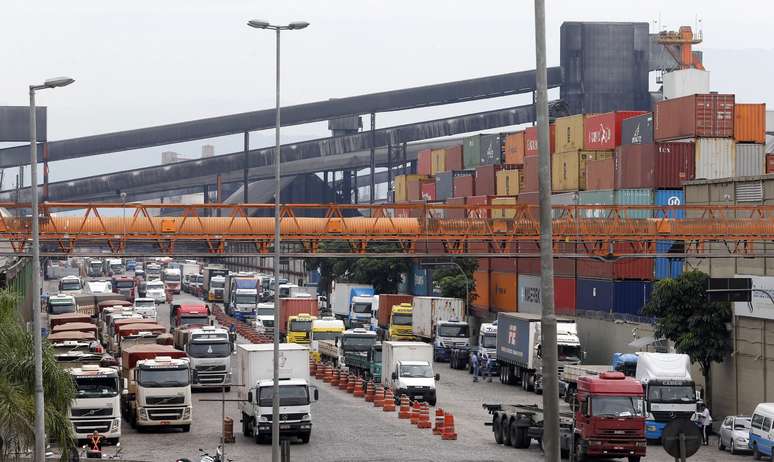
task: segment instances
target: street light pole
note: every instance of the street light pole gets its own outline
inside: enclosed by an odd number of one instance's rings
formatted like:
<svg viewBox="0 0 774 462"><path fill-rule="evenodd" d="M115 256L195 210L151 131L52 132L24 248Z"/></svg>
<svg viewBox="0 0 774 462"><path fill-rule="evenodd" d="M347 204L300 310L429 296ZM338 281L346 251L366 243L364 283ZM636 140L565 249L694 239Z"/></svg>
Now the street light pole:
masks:
<svg viewBox="0 0 774 462"><path fill-rule="evenodd" d="M279 294L280 265L281 251L281 240L280 236L281 228L280 214L281 174L280 164L281 160L280 131L281 120L280 113L280 34L281 30L291 30L302 29L310 25L305 22L293 22L285 26L272 25L265 21L257 20L250 20L247 24L252 28L274 30L276 34L276 77L275 88L276 106L275 141L276 145L274 162L275 166L275 221L273 271L274 269L274 323L275 329L273 337L273 372L272 401L272 462L280 462L279 391L279 351L278 316L280 299Z"/></svg>
<svg viewBox="0 0 774 462"><path fill-rule="evenodd" d="M29 115L30 133L30 155L32 226L32 306L34 365L34 399L35 407L34 430L35 437L33 458L34 462L43 462L45 458L46 439L45 434L45 407L43 380L41 317L40 258L39 235L39 214L37 168L37 143L35 91L42 89L59 87L68 85L75 81L71 78L62 77L48 80L42 85L29 85L30 111Z"/></svg>

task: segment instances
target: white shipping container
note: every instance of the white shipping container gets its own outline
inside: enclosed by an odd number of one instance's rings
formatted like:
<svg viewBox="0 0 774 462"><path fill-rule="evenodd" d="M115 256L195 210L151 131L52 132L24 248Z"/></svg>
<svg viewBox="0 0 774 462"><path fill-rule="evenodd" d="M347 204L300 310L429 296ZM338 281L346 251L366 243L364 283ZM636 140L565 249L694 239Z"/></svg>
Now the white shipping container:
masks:
<svg viewBox="0 0 774 462"><path fill-rule="evenodd" d="M736 156L736 144L732 138L695 138L695 179L710 179L729 178L735 176Z"/></svg>
<svg viewBox="0 0 774 462"><path fill-rule="evenodd" d="M767 132L771 132L774 131L774 111L766 111L765 116L765 128Z"/></svg>
<svg viewBox="0 0 774 462"><path fill-rule="evenodd" d="M518 310L521 313L536 314L542 314L542 307L541 276L518 274Z"/></svg>
<svg viewBox="0 0 774 462"><path fill-rule="evenodd" d="M246 401L248 392L259 380L271 380L273 376L273 344L236 344L237 353L234 383L245 385L237 387L238 399ZM309 366L309 350L307 346L293 343L281 343L279 347L279 379L295 378L309 380L310 373ZM243 404L240 400L239 409Z"/></svg>
<svg viewBox="0 0 774 462"><path fill-rule="evenodd" d="M436 297L415 297L413 302L412 321L412 326L414 335L427 339L432 339L434 334L435 326L438 321L446 321L451 320L464 321L464 307L463 300L454 298Z"/></svg>
<svg viewBox="0 0 774 462"><path fill-rule="evenodd" d="M765 145L752 143L736 143L736 159L735 176L739 177L746 176L757 176L765 174Z"/></svg>
<svg viewBox="0 0 774 462"><path fill-rule="evenodd" d="M684 69L674 71L664 74L663 79L663 95L665 99L670 99L697 94L704 94L710 92L710 74L708 71L695 69Z"/></svg>

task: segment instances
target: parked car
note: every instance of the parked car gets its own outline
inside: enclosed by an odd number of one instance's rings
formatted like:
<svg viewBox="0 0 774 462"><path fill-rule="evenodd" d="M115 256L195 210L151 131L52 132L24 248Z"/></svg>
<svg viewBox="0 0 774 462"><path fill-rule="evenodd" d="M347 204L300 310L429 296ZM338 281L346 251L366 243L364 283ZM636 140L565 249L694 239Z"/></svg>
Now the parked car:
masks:
<svg viewBox="0 0 774 462"><path fill-rule="evenodd" d="M751 424L751 417L747 416L727 416L723 420L719 430L718 449L722 451L729 449L732 455L741 452L750 452L749 441L749 435Z"/></svg>

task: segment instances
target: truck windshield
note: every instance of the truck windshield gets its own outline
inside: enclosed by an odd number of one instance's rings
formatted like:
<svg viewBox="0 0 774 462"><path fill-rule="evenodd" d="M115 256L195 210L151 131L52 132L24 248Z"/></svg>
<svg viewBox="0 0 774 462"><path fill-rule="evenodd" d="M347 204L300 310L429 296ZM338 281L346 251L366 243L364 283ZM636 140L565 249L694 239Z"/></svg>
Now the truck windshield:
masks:
<svg viewBox="0 0 774 462"><path fill-rule="evenodd" d="M81 377L75 377L75 383L77 396L75 398L82 398L105 397L118 395L119 390L117 377L83 376Z"/></svg>
<svg viewBox="0 0 774 462"><path fill-rule="evenodd" d="M273 316L274 312L274 308L257 308L256 311L256 315L259 316Z"/></svg>
<svg viewBox="0 0 774 462"><path fill-rule="evenodd" d="M400 377L407 378L429 378L433 377L432 368L428 365L400 365Z"/></svg>
<svg viewBox="0 0 774 462"><path fill-rule="evenodd" d="M164 288L163 283L162 283L158 281L153 281L146 284L146 290L164 290Z"/></svg>
<svg viewBox="0 0 774 462"><path fill-rule="evenodd" d="M342 345L342 349L349 351L368 351L376 340L375 336L343 336L341 340Z"/></svg>
<svg viewBox="0 0 774 462"><path fill-rule="evenodd" d="M354 313L361 314L369 314L371 313L372 305L369 303L354 303L352 306L352 310Z"/></svg>
<svg viewBox="0 0 774 462"><path fill-rule="evenodd" d="M133 288L134 286L134 282L130 280L128 281L123 281L119 280L114 282L114 287L118 289L122 289Z"/></svg>
<svg viewBox="0 0 774 462"><path fill-rule="evenodd" d="M412 326L412 314L392 314L392 324L402 326Z"/></svg>
<svg viewBox="0 0 774 462"><path fill-rule="evenodd" d="M313 339L316 340L334 340L342 335L341 334L340 332L313 332Z"/></svg>
<svg viewBox="0 0 774 462"><path fill-rule="evenodd" d="M447 337L464 338L468 337L468 325L441 325L438 329L437 335L441 337Z"/></svg>
<svg viewBox="0 0 774 462"><path fill-rule="evenodd" d="M235 295L235 302L238 304L256 304L257 302L257 295L253 294L239 294Z"/></svg>
<svg viewBox="0 0 774 462"><path fill-rule="evenodd" d="M71 303L67 302L65 303L49 303L50 309L51 314L59 314L75 312L77 307Z"/></svg>
<svg viewBox="0 0 774 462"><path fill-rule="evenodd" d="M290 323L289 330L296 332L311 332L312 325L312 321L292 320Z"/></svg>
<svg viewBox="0 0 774 462"><path fill-rule="evenodd" d="M119 271L123 269L121 264L111 264L110 266L111 270L115 271Z"/></svg>
<svg viewBox="0 0 774 462"><path fill-rule="evenodd" d="M210 287L214 289L220 289L224 288L224 282L222 281L210 281Z"/></svg>
<svg viewBox="0 0 774 462"><path fill-rule="evenodd" d="M170 282L179 282L180 280L180 275L178 274L167 274L165 277L165 281Z"/></svg>
<svg viewBox="0 0 774 462"><path fill-rule="evenodd" d="M580 346L558 345L558 361L580 361Z"/></svg>
<svg viewBox="0 0 774 462"><path fill-rule="evenodd" d="M303 385L280 385L279 390L280 406L288 406L309 405L309 397L307 387ZM272 407L273 393L272 387L262 387L259 392L258 403L259 407Z"/></svg>
<svg viewBox="0 0 774 462"><path fill-rule="evenodd" d="M61 281L59 285L60 285L60 290L67 291L76 291L81 289L81 285L79 281Z"/></svg>
<svg viewBox="0 0 774 462"><path fill-rule="evenodd" d="M593 396L591 399L591 411L593 416L604 417L627 417L642 416L643 412L642 399L638 397Z"/></svg>
<svg viewBox="0 0 774 462"><path fill-rule="evenodd" d="M154 300L145 300L135 299L135 307L140 308L152 308L156 306Z"/></svg>
<svg viewBox="0 0 774 462"><path fill-rule="evenodd" d="M481 337L481 345L484 349L485 348L491 349L496 348L496 336L494 335L485 335Z"/></svg>
<svg viewBox="0 0 774 462"><path fill-rule="evenodd" d="M648 400L652 402L692 402L696 400L694 389L694 387L690 385L662 385L652 384L648 386Z"/></svg>
<svg viewBox="0 0 774 462"><path fill-rule="evenodd" d="M141 368L138 371L138 376L137 380L140 385L144 387L154 388L165 387L181 387L189 384L189 372L187 368L183 369Z"/></svg>
<svg viewBox="0 0 774 462"><path fill-rule="evenodd" d="M229 356L231 352L230 344L226 341L221 343L193 343L188 346L188 356L196 358L220 358Z"/></svg>
<svg viewBox="0 0 774 462"><path fill-rule="evenodd" d="M180 318L180 325L197 325L204 326L209 325L209 317L205 315L199 316L185 316Z"/></svg>

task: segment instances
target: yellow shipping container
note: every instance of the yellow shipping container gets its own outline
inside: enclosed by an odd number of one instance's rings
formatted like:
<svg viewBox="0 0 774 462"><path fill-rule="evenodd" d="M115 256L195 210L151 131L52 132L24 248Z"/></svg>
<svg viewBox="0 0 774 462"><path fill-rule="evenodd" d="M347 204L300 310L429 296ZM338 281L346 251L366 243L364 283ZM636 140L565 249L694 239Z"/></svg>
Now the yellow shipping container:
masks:
<svg viewBox="0 0 774 462"><path fill-rule="evenodd" d="M412 174L409 175L399 175L395 177L394 184L394 202L404 202L408 200L408 182L417 182L428 177L424 175Z"/></svg>
<svg viewBox="0 0 774 462"><path fill-rule="evenodd" d="M583 124L584 118L583 114L562 117L555 120L555 152L562 153L578 150L583 148L584 140L584 129Z"/></svg>
<svg viewBox="0 0 774 462"><path fill-rule="evenodd" d="M586 161L590 159L593 160L601 160L613 157L613 151L587 151L573 150L575 151L555 153L552 157L552 191L556 192L577 191L586 189Z"/></svg>
<svg viewBox="0 0 774 462"><path fill-rule="evenodd" d="M445 149L436 149L431 151L431 174L435 175L446 171L446 167L445 163L446 157L446 153Z"/></svg>
<svg viewBox="0 0 774 462"><path fill-rule="evenodd" d="M491 213L492 218L507 218L511 219L515 217L515 209L496 208L492 208ZM517 203L517 199L514 195L514 197L499 197L490 199L493 206L500 205L514 205Z"/></svg>
<svg viewBox="0 0 774 462"><path fill-rule="evenodd" d="M517 169L513 169L511 170L501 170L496 173L496 195L501 196L515 196L519 194L520 182L519 176L521 171Z"/></svg>

